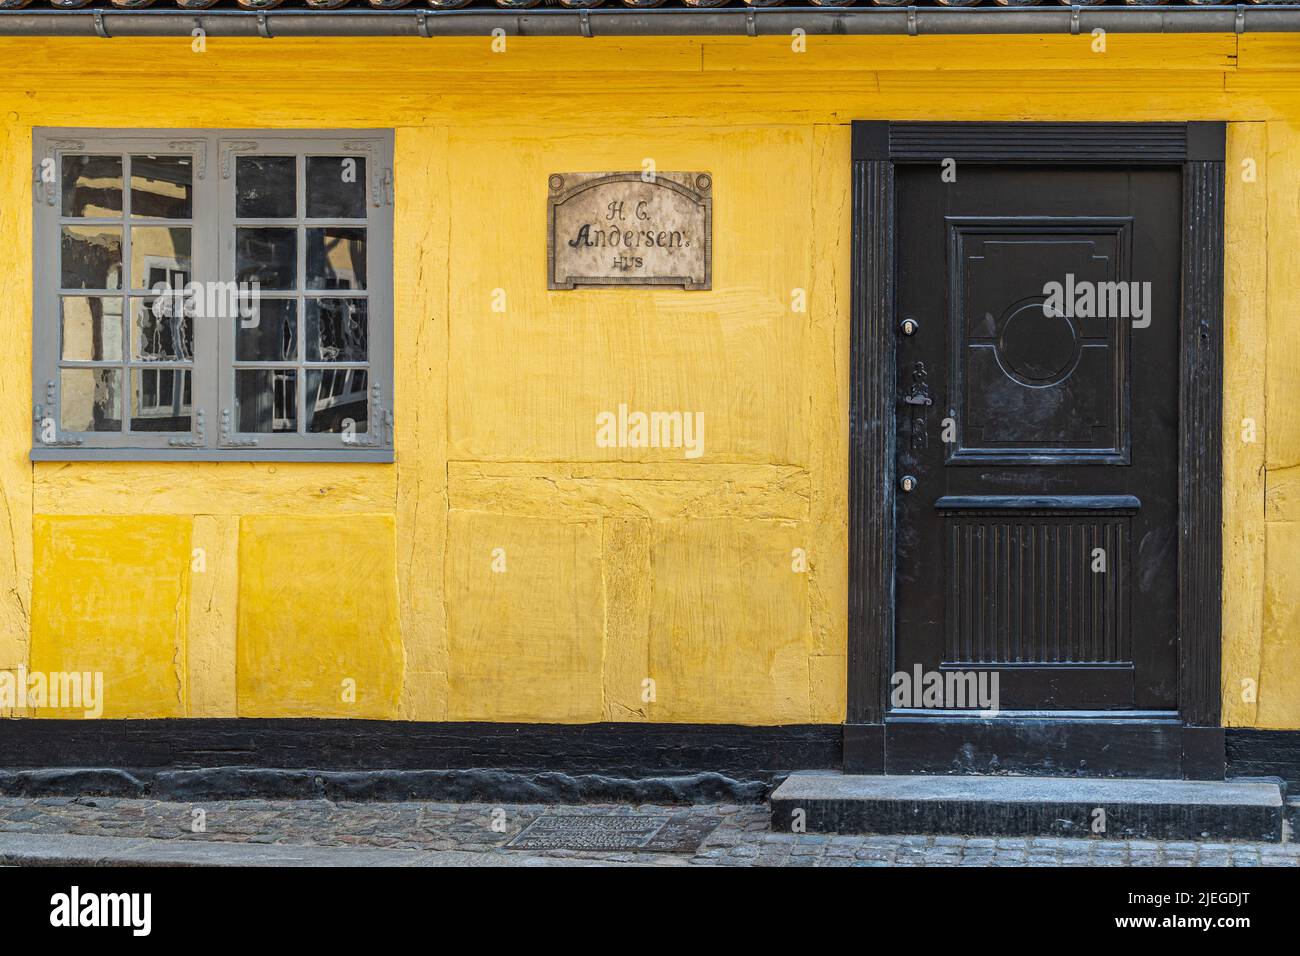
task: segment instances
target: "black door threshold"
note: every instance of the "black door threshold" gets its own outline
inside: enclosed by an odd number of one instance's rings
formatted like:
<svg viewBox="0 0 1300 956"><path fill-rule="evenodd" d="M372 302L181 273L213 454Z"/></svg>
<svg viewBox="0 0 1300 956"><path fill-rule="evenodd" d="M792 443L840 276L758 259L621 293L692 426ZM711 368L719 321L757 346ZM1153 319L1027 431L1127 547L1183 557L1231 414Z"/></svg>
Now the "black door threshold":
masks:
<svg viewBox="0 0 1300 956"><path fill-rule="evenodd" d="M774 832L863 833L1217 840L1282 841L1284 805L1281 785L1275 782L1253 780L1207 781L986 776L883 776L810 772L793 774L771 795L771 825Z"/></svg>
<svg viewBox="0 0 1300 956"><path fill-rule="evenodd" d="M1223 780L1225 772L1225 733L1222 727L1188 727L1175 717L1138 717L1130 715L1079 714L1072 716L1022 716L1006 712L995 716L891 716L882 724L845 724L843 769L846 773L889 774L1008 774L1067 777L1115 777Z"/></svg>

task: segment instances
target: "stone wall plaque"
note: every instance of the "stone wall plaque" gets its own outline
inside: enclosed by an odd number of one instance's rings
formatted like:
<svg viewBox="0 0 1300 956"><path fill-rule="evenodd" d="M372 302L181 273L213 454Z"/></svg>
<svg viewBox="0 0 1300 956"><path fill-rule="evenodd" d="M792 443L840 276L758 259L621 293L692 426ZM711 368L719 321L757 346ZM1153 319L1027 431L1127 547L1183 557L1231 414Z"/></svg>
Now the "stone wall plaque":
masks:
<svg viewBox="0 0 1300 956"><path fill-rule="evenodd" d="M712 178L708 172L597 172L593 173L556 173L549 176L548 217L548 289L557 290L590 286L677 287L689 290L711 290Z"/></svg>

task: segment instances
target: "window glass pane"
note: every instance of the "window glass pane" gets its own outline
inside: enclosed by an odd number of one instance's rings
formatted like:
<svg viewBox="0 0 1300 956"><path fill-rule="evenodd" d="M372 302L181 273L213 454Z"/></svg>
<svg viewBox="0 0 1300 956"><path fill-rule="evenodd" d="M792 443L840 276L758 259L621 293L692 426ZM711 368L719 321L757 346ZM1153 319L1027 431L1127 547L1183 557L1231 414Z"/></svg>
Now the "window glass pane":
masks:
<svg viewBox="0 0 1300 956"><path fill-rule="evenodd" d="M61 164L62 215L72 217L120 217L123 209L123 181L122 160L120 156L64 155Z"/></svg>
<svg viewBox="0 0 1300 956"><path fill-rule="evenodd" d="M132 384L130 427L132 431L149 431L187 432L192 430L191 383L190 370L137 368L131 370Z"/></svg>
<svg viewBox="0 0 1300 956"><path fill-rule="evenodd" d="M239 361L297 361L297 304L295 300L261 298L251 307L243 310L251 315L236 317L234 322L235 334L235 358Z"/></svg>
<svg viewBox="0 0 1300 956"><path fill-rule="evenodd" d="M120 430L120 398L121 370L116 368L60 369L60 431L88 431L111 432Z"/></svg>
<svg viewBox="0 0 1300 956"><path fill-rule="evenodd" d="M240 282L258 282L264 290L291 290L295 288L297 253L297 230L293 228L238 228L236 232L236 279Z"/></svg>
<svg viewBox="0 0 1300 956"><path fill-rule="evenodd" d="M156 289L163 286L183 290L191 275L191 231L189 227L136 227L131 231L132 289Z"/></svg>
<svg viewBox="0 0 1300 956"><path fill-rule="evenodd" d="M63 226L62 230L60 283L62 288L79 289L115 289L120 287L122 264L122 228L113 226Z"/></svg>
<svg viewBox="0 0 1300 956"><path fill-rule="evenodd" d="M235 374L235 395L237 428L242 432L297 432L297 408L296 397L297 371L292 369L236 369Z"/></svg>
<svg viewBox="0 0 1300 956"><path fill-rule="evenodd" d="M131 217L151 217L175 219L186 219L192 217L192 162L189 156L132 155L131 160Z"/></svg>
<svg viewBox="0 0 1300 956"><path fill-rule="evenodd" d="M307 361L346 362L366 362L368 357L368 302L362 299L326 298L307 300L305 329L306 357Z"/></svg>
<svg viewBox="0 0 1300 956"><path fill-rule="evenodd" d="M307 157L306 162L306 191L307 217L336 219L341 218L361 219L366 217L366 157Z"/></svg>
<svg viewBox="0 0 1300 956"><path fill-rule="evenodd" d="M365 369L307 369L306 374L306 401L307 431L315 433L338 433L350 428L356 435L367 432L368 401Z"/></svg>
<svg viewBox="0 0 1300 956"><path fill-rule="evenodd" d="M120 360L122 356L122 299L114 297L67 296L60 299L61 319L61 358L70 361L107 361Z"/></svg>
<svg viewBox="0 0 1300 956"><path fill-rule="evenodd" d="M306 259L307 289L366 289L366 230L362 228L325 227L306 229L307 254Z"/></svg>
<svg viewBox="0 0 1300 956"><path fill-rule="evenodd" d="M170 294L155 297L131 299L131 332L133 339L133 359L145 362L192 362L194 355L194 330L195 318L191 311L187 314L187 303L183 294Z"/></svg>
<svg viewBox="0 0 1300 956"><path fill-rule="evenodd" d="M240 218L294 218L296 214L296 156L239 156L236 162L236 216Z"/></svg>

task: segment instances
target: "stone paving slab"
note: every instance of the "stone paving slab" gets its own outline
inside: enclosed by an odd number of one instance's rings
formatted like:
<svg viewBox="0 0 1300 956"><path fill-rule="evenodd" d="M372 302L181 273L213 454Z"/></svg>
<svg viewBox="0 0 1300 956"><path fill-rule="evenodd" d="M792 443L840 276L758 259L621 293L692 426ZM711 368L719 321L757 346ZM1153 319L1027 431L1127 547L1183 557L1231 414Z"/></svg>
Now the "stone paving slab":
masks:
<svg viewBox="0 0 1300 956"><path fill-rule="evenodd" d="M266 845L211 841L195 842L173 842L154 838L82 836L55 834L0 834L0 866L170 866L199 867L431 867L436 866L481 867L487 866L546 867L577 864L588 866L619 865L598 861L574 861L519 854L503 857L465 851L428 851L366 847Z"/></svg>
<svg viewBox="0 0 1300 956"><path fill-rule="evenodd" d="M717 804L688 807L677 806L405 803L246 800L191 803L93 797L9 798L0 798L0 861L27 864L77 863L187 865L259 865L530 866L604 864L675 866L1300 866L1300 844L1273 843L901 835L850 835L770 832L767 806ZM711 831L693 854L638 850L517 850L505 846L541 815L686 814Z"/></svg>

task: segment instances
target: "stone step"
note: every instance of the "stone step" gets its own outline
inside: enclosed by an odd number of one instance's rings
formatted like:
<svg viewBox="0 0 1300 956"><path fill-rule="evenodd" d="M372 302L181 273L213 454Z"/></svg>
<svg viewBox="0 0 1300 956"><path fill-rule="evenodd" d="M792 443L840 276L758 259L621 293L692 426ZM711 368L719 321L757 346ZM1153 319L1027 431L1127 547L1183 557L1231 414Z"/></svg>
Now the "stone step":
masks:
<svg viewBox="0 0 1300 956"><path fill-rule="evenodd" d="M1130 838L1281 841L1285 808L1281 784L1266 780L1193 781L1183 780L959 776L849 775L827 772L791 774L770 797L772 831L789 833L800 818L807 832Z"/></svg>

